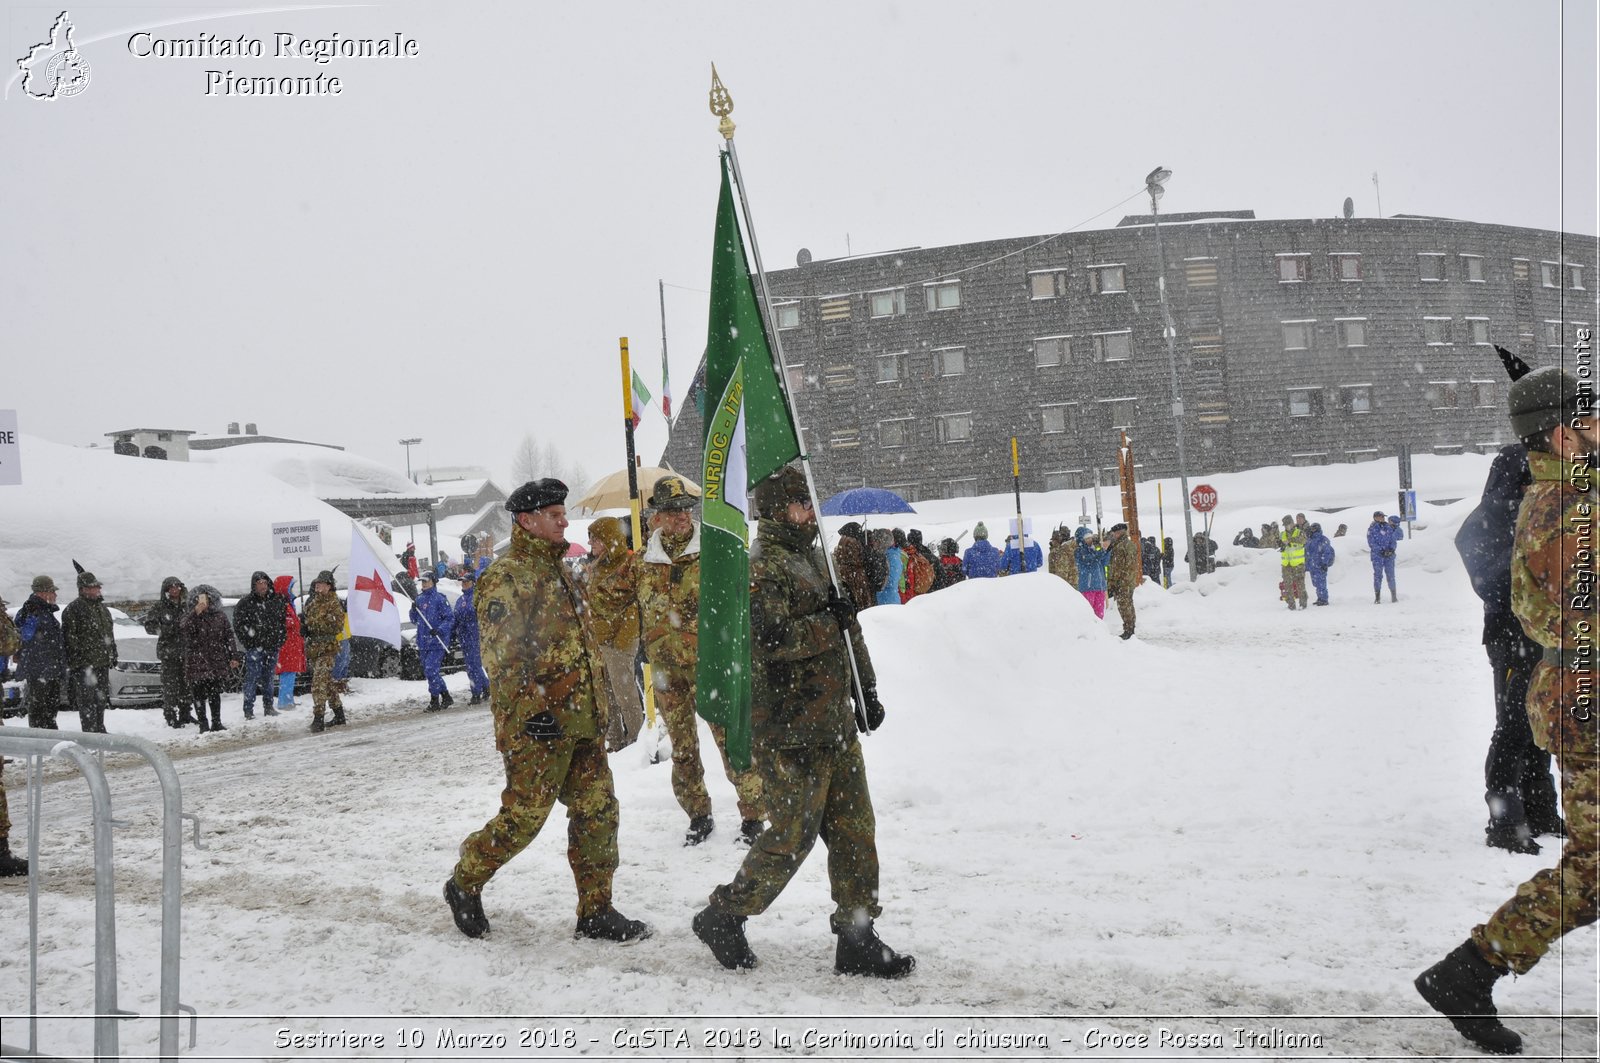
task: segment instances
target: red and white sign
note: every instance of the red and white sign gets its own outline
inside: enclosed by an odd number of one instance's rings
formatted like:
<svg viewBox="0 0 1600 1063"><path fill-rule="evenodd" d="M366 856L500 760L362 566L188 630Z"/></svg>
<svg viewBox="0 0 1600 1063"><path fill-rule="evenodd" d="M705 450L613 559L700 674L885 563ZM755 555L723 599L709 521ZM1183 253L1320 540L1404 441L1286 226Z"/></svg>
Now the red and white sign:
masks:
<svg viewBox="0 0 1600 1063"><path fill-rule="evenodd" d="M361 526L352 521L352 540L350 554L350 583L346 600L349 625L352 635L362 635L382 640L397 648L401 647L401 616L396 598L389 588L390 582L395 573L379 561L377 553L365 539Z"/></svg>
<svg viewBox="0 0 1600 1063"><path fill-rule="evenodd" d="M1200 484L1193 488L1190 493L1189 499L1194 510L1203 513L1211 512L1217 505L1218 497L1216 489L1208 484Z"/></svg>

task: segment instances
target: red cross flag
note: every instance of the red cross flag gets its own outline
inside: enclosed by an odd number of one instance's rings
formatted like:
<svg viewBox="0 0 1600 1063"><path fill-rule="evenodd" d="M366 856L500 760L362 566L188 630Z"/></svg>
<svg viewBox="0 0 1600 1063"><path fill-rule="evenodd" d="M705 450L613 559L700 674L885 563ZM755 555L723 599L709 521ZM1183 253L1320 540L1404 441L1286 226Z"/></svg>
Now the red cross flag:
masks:
<svg viewBox="0 0 1600 1063"><path fill-rule="evenodd" d="M347 612L351 634L370 637L384 641L397 648L401 647L401 615L390 584L394 574L392 567L380 563L378 554L367 540L362 526L353 521L349 569L351 583L347 593Z"/></svg>

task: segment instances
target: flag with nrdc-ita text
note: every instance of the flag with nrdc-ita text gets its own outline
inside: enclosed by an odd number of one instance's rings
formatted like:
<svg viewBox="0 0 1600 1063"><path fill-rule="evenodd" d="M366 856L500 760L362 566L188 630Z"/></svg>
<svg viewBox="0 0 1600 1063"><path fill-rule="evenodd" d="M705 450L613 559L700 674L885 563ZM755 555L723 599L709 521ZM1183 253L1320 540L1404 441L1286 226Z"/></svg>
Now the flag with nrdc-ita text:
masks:
<svg viewBox="0 0 1600 1063"><path fill-rule="evenodd" d="M708 334L705 359L706 431L702 467L702 521L696 709L700 717L725 728L729 761L737 771L750 767L751 729L750 583L748 541L749 489L800 455L798 440L777 376L734 206L726 152L721 159L721 187L715 228Z"/></svg>

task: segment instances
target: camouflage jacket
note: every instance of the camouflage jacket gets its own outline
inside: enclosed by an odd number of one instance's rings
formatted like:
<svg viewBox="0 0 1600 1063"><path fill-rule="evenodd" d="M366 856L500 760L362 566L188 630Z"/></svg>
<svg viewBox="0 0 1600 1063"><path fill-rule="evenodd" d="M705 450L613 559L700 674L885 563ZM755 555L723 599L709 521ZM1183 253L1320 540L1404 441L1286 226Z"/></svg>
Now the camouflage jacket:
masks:
<svg viewBox="0 0 1600 1063"><path fill-rule="evenodd" d="M619 543L610 547L603 558L589 566L584 585L585 596L588 601L591 625L597 640L601 645L626 649L640 638L640 617L636 582L639 565L638 556Z"/></svg>
<svg viewBox="0 0 1600 1063"><path fill-rule="evenodd" d="M309 653L336 649L338 640L345 624L345 611L335 592L313 592L306 605L301 630Z"/></svg>
<svg viewBox="0 0 1600 1063"><path fill-rule="evenodd" d="M1048 558L1048 571L1066 581L1075 590L1078 585L1078 572L1075 555L1076 544L1071 538L1050 547Z"/></svg>
<svg viewBox="0 0 1600 1063"><path fill-rule="evenodd" d="M1548 453L1530 452L1527 459L1533 479L1521 504L1511 565L1513 610L1528 636L1546 648L1559 648L1574 656L1560 665L1546 660L1537 667L1525 702L1536 739L1546 750L1585 750L1593 756L1596 740L1593 682L1597 663L1595 640L1595 610L1596 570L1593 546L1597 508L1600 504L1592 472L1584 472L1576 463Z"/></svg>
<svg viewBox="0 0 1600 1063"><path fill-rule="evenodd" d="M756 542L751 550L752 722L756 748L846 747L857 738L848 653L838 623L826 607L830 587L824 560L817 545L817 525L795 525L764 519L759 522ZM876 687L876 677L858 623L852 623L851 632L863 687Z"/></svg>
<svg viewBox="0 0 1600 1063"><path fill-rule="evenodd" d="M549 710L566 737L592 740L606 732L607 701L602 692L598 643L590 627L588 609L575 580L562 560L567 545L535 538L519 526L514 528L509 552L490 565L476 584L474 596L480 631L482 663L489 676L497 749L504 753L525 740L522 730L530 717Z"/></svg>
<svg viewBox="0 0 1600 1063"><path fill-rule="evenodd" d="M1138 545L1129 534L1123 533L1111 549L1107 580L1107 592L1113 596L1122 591L1130 591L1135 588L1140 577L1140 553Z"/></svg>
<svg viewBox="0 0 1600 1063"><path fill-rule="evenodd" d="M108 608L102 601L79 596L62 610L61 621L66 653L66 663L69 670L92 667L109 668L119 663L114 634L113 621Z"/></svg>
<svg viewBox="0 0 1600 1063"><path fill-rule="evenodd" d="M698 634L700 571L700 526L697 522L689 539L682 544L666 543L660 530L653 533L638 568L638 596L643 618L646 654L653 667L663 670L668 682L681 685L693 683L698 653Z"/></svg>

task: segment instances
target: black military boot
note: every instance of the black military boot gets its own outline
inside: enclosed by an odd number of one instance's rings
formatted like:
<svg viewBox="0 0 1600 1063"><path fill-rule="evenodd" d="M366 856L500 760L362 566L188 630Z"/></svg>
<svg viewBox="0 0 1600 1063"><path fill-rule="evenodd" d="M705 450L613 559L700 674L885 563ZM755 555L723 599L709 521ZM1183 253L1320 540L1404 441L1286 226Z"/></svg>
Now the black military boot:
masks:
<svg viewBox="0 0 1600 1063"><path fill-rule="evenodd" d="M312 733L322 733L326 726L323 713L321 708L316 708L308 730Z"/></svg>
<svg viewBox="0 0 1600 1063"><path fill-rule="evenodd" d="M347 722L342 705L335 705L332 709L332 715L327 726L345 726Z"/></svg>
<svg viewBox="0 0 1600 1063"><path fill-rule="evenodd" d="M453 703L453 699L448 691L448 690L440 695L440 704L441 708L449 708Z"/></svg>
<svg viewBox="0 0 1600 1063"><path fill-rule="evenodd" d="M468 706L479 705L482 699L476 691L472 692L468 702Z"/></svg>
<svg viewBox="0 0 1600 1063"><path fill-rule="evenodd" d="M466 892L456 885L453 876L445 883L443 894L452 912L455 924L464 935L473 938L480 938L491 929L481 904L481 895Z"/></svg>
<svg viewBox="0 0 1600 1063"><path fill-rule="evenodd" d="M651 936L652 931L644 922L624 917L612 907L608 906L599 913L579 918L574 931L575 937L589 938L619 942L641 940Z"/></svg>
<svg viewBox="0 0 1600 1063"><path fill-rule="evenodd" d="M1519 1054L1522 1047L1522 1038L1500 1022L1492 998L1493 984L1503 974L1489 964L1472 940L1468 939L1443 959L1417 977L1414 982L1417 991L1430 1006L1445 1016L1462 1035L1486 1051L1495 1054Z"/></svg>
<svg viewBox="0 0 1600 1063"><path fill-rule="evenodd" d="M28 860L13 855L10 851L8 838L0 838L0 877L17 877L27 875L29 870Z"/></svg>
<svg viewBox="0 0 1600 1063"><path fill-rule="evenodd" d="M752 846L764 829L764 822L759 819L745 819L741 821L739 837L735 840L737 844Z"/></svg>
<svg viewBox="0 0 1600 1063"><path fill-rule="evenodd" d="M195 723L197 722L200 734L208 733L210 729L208 721L207 711L204 705L199 705L194 708Z"/></svg>
<svg viewBox="0 0 1600 1063"><path fill-rule="evenodd" d="M712 952L717 961L727 969L752 968L759 962L750 947L744 932L746 917L733 915L713 905L709 905L694 916L692 926L695 934Z"/></svg>
<svg viewBox="0 0 1600 1063"><path fill-rule="evenodd" d="M835 973L865 975L883 978L902 978L915 970L915 957L897 953L879 939L870 920L861 925L837 931Z"/></svg>
<svg viewBox="0 0 1600 1063"><path fill-rule="evenodd" d="M437 695L431 695L430 700L424 711L433 712L440 711L441 707L440 700Z"/></svg>
<svg viewBox="0 0 1600 1063"><path fill-rule="evenodd" d="M264 717L274 717L280 715L277 709L270 701L263 705L262 713Z"/></svg>
<svg viewBox="0 0 1600 1063"><path fill-rule="evenodd" d="M693 817L686 832L684 845L693 846L701 843L714 831L714 820L710 814Z"/></svg>
<svg viewBox="0 0 1600 1063"><path fill-rule="evenodd" d="M226 729L221 722L221 712L220 705L211 709L212 722L211 727L211 731L220 731Z"/></svg>
<svg viewBox="0 0 1600 1063"><path fill-rule="evenodd" d="M1523 799L1517 792L1490 792L1485 795L1490 815L1489 821L1485 829L1485 845L1517 853L1536 855L1541 851L1540 845L1533 840L1534 833L1529 823Z"/></svg>

